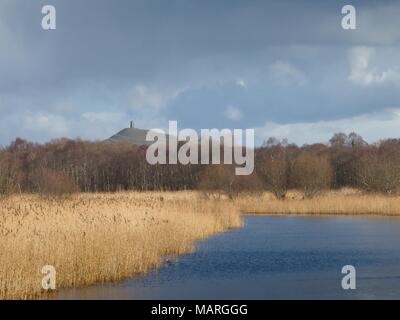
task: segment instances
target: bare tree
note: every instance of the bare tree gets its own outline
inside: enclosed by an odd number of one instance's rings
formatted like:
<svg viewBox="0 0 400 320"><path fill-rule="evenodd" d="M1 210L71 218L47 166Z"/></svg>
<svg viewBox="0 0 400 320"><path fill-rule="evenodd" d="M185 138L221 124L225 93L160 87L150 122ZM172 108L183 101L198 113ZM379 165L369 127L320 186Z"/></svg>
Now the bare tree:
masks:
<svg viewBox="0 0 400 320"><path fill-rule="evenodd" d="M288 189L288 162L286 156L285 148L279 146L265 150L259 158L257 162L257 172L263 181L265 186L267 190L271 192L279 199L284 199Z"/></svg>
<svg viewBox="0 0 400 320"><path fill-rule="evenodd" d="M20 163L13 154L8 152L2 151L0 154L0 195L7 195L21 190L20 186L21 180L21 172Z"/></svg>
<svg viewBox="0 0 400 320"><path fill-rule="evenodd" d="M0 194L19 192L69 193L78 190L85 192L113 192L119 190L183 190L200 188L204 190L212 190L232 198L243 192L258 192L263 188L273 193L279 198L284 198L288 188L300 188L308 197L328 188L356 187L373 192L396 193L400 191L400 139L390 139L369 145L358 135L354 133L347 134L339 133L332 138L329 146L324 144L314 144L301 147L292 144L288 144L287 140L270 139L263 147L256 149L256 162L255 173L249 176L235 176L233 166L204 165L149 165L146 160L146 146L135 146L128 143L93 142L79 140L57 139L45 144L35 144L18 138L8 146L0 149Z"/></svg>
<svg viewBox="0 0 400 320"><path fill-rule="evenodd" d="M312 197L325 190L331 188L332 176L332 170L330 162L326 156L311 154L301 154L295 161L292 170L292 177L294 185L300 190L303 191L306 197Z"/></svg>
<svg viewBox="0 0 400 320"><path fill-rule="evenodd" d="M384 154L380 154L376 151L373 153L367 154L360 158L357 168L357 176L359 188L372 192L380 192L390 194L396 193L400 191L400 158L391 156Z"/></svg>
<svg viewBox="0 0 400 320"><path fill-rule="evenodd" d="M200 177L200 181L197 187L208 197L220 198L222 194L225 195L232 199L243 193L252 193L261 192L263 188L261 181L255 173L248 176L239 176L235 175L235 167L231 165L209 165L203 172Z"/></svg>

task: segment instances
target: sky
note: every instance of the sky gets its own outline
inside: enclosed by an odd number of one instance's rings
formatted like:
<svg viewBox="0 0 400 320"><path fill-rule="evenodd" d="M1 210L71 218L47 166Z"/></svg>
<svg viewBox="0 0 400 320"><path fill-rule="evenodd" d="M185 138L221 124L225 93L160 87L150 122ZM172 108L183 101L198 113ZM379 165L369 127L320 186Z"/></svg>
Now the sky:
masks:
<svg viewBox="0 0 400 320"><path fill-rule="evenodd" d="M358 132L370 143L386 138L400 138L400 1L349 0L345 1L298 0L294 1L218 0L117 0L29 0L0 0L0 145L7 145L17 137L42 142L61 137L102 140L128 126L131 119L140 128L167 128L169 120L177 120L179 129L236 128L255 128L257 144L270 137L285 138L296 144L327 142L335 132ZM349 3L356 8L357 30L344 30L341 25L342 7ZM42 30L42 6L50 4L56 8L57 30Z"/></svg>

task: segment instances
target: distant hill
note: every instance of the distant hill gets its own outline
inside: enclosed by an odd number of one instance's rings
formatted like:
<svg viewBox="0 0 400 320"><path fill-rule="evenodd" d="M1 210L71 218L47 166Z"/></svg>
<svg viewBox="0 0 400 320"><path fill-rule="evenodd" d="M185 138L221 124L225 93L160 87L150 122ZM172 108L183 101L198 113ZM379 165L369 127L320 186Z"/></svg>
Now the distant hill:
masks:
<svg viewBox="0 0 400 320"><path fill-rule="evenodd" d="M146 137L149 131L155 132L153 131L155 130L149 130L136 128L134 127L134 123L132 120L130 123L130 127L122 130L105 141L112 142L126 142L131 144L140 146L145 145L150 145L155 141L146 141ZM167 143L170 135L166 134Z"/></svg>
<svg viewBox="0 0 400 320"><path fill-rule="evenodd" d="M116 142L127 142L136 145L149 145L153 143L150 141L146 141L146 136L149 131L149 130L135 128L131 127L133 128L126 128L122 130L108 139L107 141Z"/></svg>

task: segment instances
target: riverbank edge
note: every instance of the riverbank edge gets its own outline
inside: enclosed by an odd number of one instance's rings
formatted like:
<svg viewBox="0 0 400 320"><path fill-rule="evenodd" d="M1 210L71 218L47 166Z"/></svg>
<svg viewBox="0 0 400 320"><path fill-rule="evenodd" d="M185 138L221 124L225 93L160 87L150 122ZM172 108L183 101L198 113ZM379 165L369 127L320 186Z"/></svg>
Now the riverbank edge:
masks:
<svg viewBox="0 0 400 320"><path fill-rule="evenodd" d="M74 197L83 198L93 203L88 207L97 206L99 212L107 211L106 219L116 216L115 206L110 208L110 200L114 201L118 198L134 200L143 206L142 199L146 197L146 204L141 209L141 214L154 214L161 211L168 212L167 208L173 207L174 215L177 222L182 219L182 212L188 212L188 208L195 208L194 212L199 209L195 204L206 207L211 203L213 207L213 214L220 217L220 213L229 211L239 218L235 222L224 224L211 231L201 232L195 236L190 236L190 240L178 250L166 251L157 254L158 256L149 265L138 272L129 272L124 275L114 277L106 274L102 280L96 279L71 283L59 287L61 288L79 288L104 283L117 283L133 277L140 276L159 267L168 254L178 256L189 253L195 242L217 235L242 226L243 222L239 223L240 217L251 216L279 216L302 217L337 217L341 216L363 218L394 218L400 216L400 197L338 192L330 192L311 199L305 199L298 196L288 195L292 197L285 200L279 200L267 193L241 196L232 201L227 199L213 200L205 199L196 192L189 191L185 192L160 192L138 193L133 192L110 194L80 194ZM45 200L33 195L20 195L20 199L24 204L27 200L38 199L49 202L47 208L58 212L60 203L68 203L69 199L57 200ZM42 290L38 293L1 297L7 299L38 299L47 298ZM124 208L124 213L118 218L127 218L126 214L133 211L135 207L122 201ZM198 222L190 224L184 224L185 232L190 233L193 228L201 227ZM118 245L118 241L112 241L109 250ZM152 229L145 226L144 230L145 234ZM103 202L103 207L96 202L101 198ZM111 226L114 222L106 220L106 225ZM95 213L86 208L83 212ZM30 216L30 211L21 214ZM86 232L85 226L80 231ZM34 237L30 244L35 243ZM52 217L50 213L46 218ZM162 221L160 216L157 221ZM207 224L205 219L202 224ZM29 222L25 221L23 225Z"/></svg>

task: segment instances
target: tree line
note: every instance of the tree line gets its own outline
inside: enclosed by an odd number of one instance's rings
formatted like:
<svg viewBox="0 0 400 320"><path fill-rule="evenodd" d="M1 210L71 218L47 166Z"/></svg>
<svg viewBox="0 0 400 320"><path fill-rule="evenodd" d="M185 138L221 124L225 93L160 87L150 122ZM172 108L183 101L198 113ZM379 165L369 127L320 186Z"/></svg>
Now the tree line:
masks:
<svg viewBox="0 0 400 320"><path fill-rule="evenodd" d="M202 190L209 194L216 192L224 193L232 198L240 193L249 192L271 191L277 198L284 199L288 190L295 189L302 191L306 197L312 197L325 190L350 187L372 192L395 194L400 191L400 139L387 139L370 145L360 136L354 133L349 134L339 133L334 135L328 144L316 144L300 146L270 137L261 147L255 149L255 172L249 176L236 176L232 165L149 165L146 161L146 146L134 146L127 143L103 142L92 142L79 140L59 139L43 144L32 143L18 138L9 145L0 149L0 196L16 193L36 193L54 195L62 195L77 192L113 192L123 190L150 191Z"/></svg>

